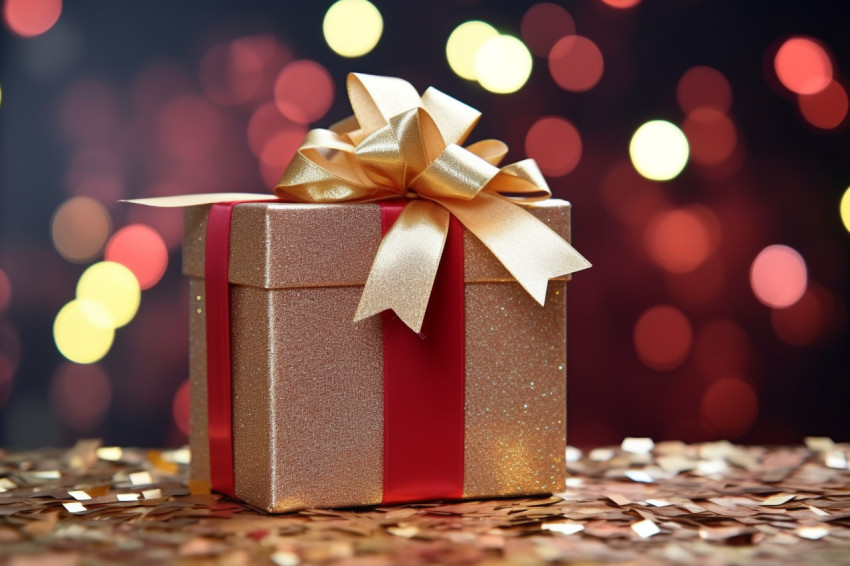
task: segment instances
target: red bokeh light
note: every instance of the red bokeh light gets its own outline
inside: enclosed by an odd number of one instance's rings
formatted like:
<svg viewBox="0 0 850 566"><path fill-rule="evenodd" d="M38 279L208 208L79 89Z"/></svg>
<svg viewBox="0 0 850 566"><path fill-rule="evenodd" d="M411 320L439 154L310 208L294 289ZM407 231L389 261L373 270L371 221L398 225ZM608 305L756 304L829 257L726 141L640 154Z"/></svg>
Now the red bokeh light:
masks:
<svg viewBox="0 0 850 566"><path fill-rule="evenodd" d="M11 282L4 270L0 267L0 314L4 313L8 308L11 302L12 294L12 287Z"/></svg>
<svg viewBox="0 0 850 566"><path fill-rule="evenodd" d="M737 374L745 371L753 354L751 341L743 327L736 322L728 319L715 319L705 324L697 331L694 342L693 359L696 368L703 376L715 378L722 375Z"/></svg>
<svg viewBox="0 0 850 566"><path fill-rule="evenodd" d="M190 385L187 379L179 387L173 399L172 408L172 413L174 421L177 427L184 435L189 436L190 406Z"/></svg>
<svg viewBox="0 0 850 566"><path fill-rule="evenodd" d="M147 224L159 233L169 250L181 246L183 235L183 211L179 208L163 208L143 206L130 206L127 213L127 224ZM162 182L149 187L139 196L150 197L155 197L179 195L187 192L185 187L174 183Z"/></svg>
<svg viewBox="0 0 850 566"><path fill-rule="evenodd" d="M664 194L658 183L650 181L639 174L629 161L625 160L617 164L608 171L602 180L601 187L603 203L611 214L626 224L642 228L654 214L668 205Z"/></svg>
<svg viewBox="0 0 850 566"><path fill-rule="evenodd" d="M255 155L259 157L268 143L279 133L288 130L294 129L306 132L301 126L296 124L282 115L277 106L274 102L268 102L258 107L252 114L248 123L247 134L248 143L251 150Z"/></svg>
<svg viewBox="0 0 850 566"><path fill-rule="evenodd" d="M605 4L612 7L620 9L625 9L630 8L639 4L641 0L600 0Z"/></svg>
<svg viewBox="0 0 850 566"><path fill-rule="evenodd" d="M62 9L62 0L5 0L3 15L7 27L16 34L23 37L33 37L44 33L53 27L60 17Z"/></svg>
<svg viewBox="0 0 850 566"><path fill-rule="evenodd" d="M833 80L822 90L813 94L799 96L798 101L801 113L810 124L821 129L834 129L843 123L848 113L848 95L845 89L839 82Z"/></svg>
<svg viewBox="0 0 850 566"><path fill-rule="evenodd" d="M177 97L166 106L159 118L159 129L161 145L164 152L177 159L196 160L206 157L220 140L224 129L223 118L219 109L205 99L197 95L187 94Z"/></svg>
<svg viewBox="0 0 850 566"><path fill-rule="evenodd" d="M744 380L734 377L727 377L714 382L709 387L702 399L700 410L701 417L705 424L723 438L732 439L740 437L751 429L757 417L759 404L757 395L752 386Z"/></svg>
<svg viewBox="0 0 850 566"><path fill-rule="evenodd" d="M806 290L807 280L807 271L805 262L800 254L791 248L781 245L772 245L761 251L753 262L750 271L750 280L752 289L758 300L767 306L775 308L784 308L792 305L797 302Z"/></svg>
<svg viewBox="0 0 850 566"><path fill-rule="evenodd" d="M706 260L713 247L709 227L704 219L705 215L697 214L687 209L676 209L660 213L652 219L646 229L644 242L651 258L665 270L675 273L686 273L694 270Z"/></svg>
<svg viewBox="0 0 850 566"><path fill-rule="evenodd" d="M107 243L104 256L105 260L121 263L131 270L138 279L141 289L147 289L153 286L161 279L165 272L168 260L168 253L166 245L162 238L156 230L144 224L131 224L115 232Z"/></svg>
<svg viewBox="0 0 850 566"><path fill-rule="evenodd" d="M809 287L798 301L788 307L771 311L771 321L775 332L781 340L791 345L804 346L811 344L824 334L827 321L826 306L821 299L818 293Z"/></svg>
<svg viewBox="0 0 850 566"><path fill-rule="evenodd" d="M525 139L525 151L528 157L535 159L541 171L548 176L562 176L571 172L579 163L582 152L582 142L579 133L572 123L562 118L554 116L548 116L540 119L529 129Z"/></svg>
<svg viewBox="0 0 850 566"><path fill-rule="evenodd" d="M97 364L82 365L66 362L59 366L51 379L50 388L51 405L58 416L65 424L78 431L83 432L91 431L103 421L112 399L112 387L104 370Z"/></svg>
<svg viewBox="0 0 850 566"><path fill-rule="evenodd" d="M262 83L263 62L259 54L244 43L234 42L216 45L209 50L202 60L200 67L200 81L205 94L216 103L224 105L234 105L246 102L257 94Z"/></svg>
<svg viewBox="0 0 850 566"><path fill-rule="evenodd" d="M521 35L524 42L532 53L540 57L548 57L550 51L554 44L561 38L575 33L575 23L569 12L561 6L552 3L544 2L535 5L528 9L521 21Z"/></svg>
<svg viewBox="0 0 850 566"><path fill-rule="evenodd" d="M597 45L591 40L582 36L572 35L560 38L552 48L548 57L549 69L553 79L564 90L575 92L583 92L591 89L598 83L602 76L604 68L604 62L602 54Z"/></svg>
<svg viewBox="0 0 850 566"><path fill-rule="evenodd" d="M318 63L308 60L298 60L287 65L278 76L274 87L275 101L278 108L284 116L297 123L305 124L318 120L328 112L332 103L334 94L334 85L332 77L326 69Z"/></svg>
<svg viewBox="0 0 850 566"><path fill-rule="evenodd" d="M710 108L698 108L687 114L682 128L688 140L690 148L690 159L701 165L710 166L720 165L731 157L737 144L737 134L735 126L731 119L721 111Z"/></svg>
<svg viewBox="0 0 850 566"><path fill-rule="evenodd" d="M682 311L670 305L656 305L644 311L637 320L634 329L634 342L637 353L643 363L652 369L661 370L668 370L676 368L684 362L688 355L692 342L692 330L690 322Z"/></svg>
<svg viewBox="0 0 850 566"><path fill-rule="evenodd" d="M814 94L826 88L831 82L833 75L833 67L830 57L822 45L815 39L803 37L794 37L785 41L778 50L774 59L774 69L779 80L787 89L798 94Z"/></svg>
<svg viewBox="0 0 850 566"><path fill-rule="evenodd" d="M700 108L711 108L725 113L730 110L732 99L732 91L731 86L725 76L714 68L703 66L699 66L689 69L679 80L676 93L678 102L683 112L689 113Z"/></svg>
<svg viewBox="0 0 850 566"><path fill-rule="evenodd" d="M260 173L267 186L274 187L280 179L285 169L297 151L303 141L306 134L306 129L296 127L278 132L265 145L260 154Z"/></svg>

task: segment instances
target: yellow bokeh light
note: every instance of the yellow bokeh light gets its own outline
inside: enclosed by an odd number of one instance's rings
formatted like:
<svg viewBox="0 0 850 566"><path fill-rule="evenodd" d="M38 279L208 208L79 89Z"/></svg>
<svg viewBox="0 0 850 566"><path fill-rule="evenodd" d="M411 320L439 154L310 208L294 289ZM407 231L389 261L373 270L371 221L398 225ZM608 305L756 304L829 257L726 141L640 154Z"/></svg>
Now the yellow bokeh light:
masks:
<svg viewBox="0 0 850 566"><path fill-rule="evenodd" d="M662 120L652 120L639 127L632 137L629 148L631 160L638 173L651 180L664 181L674 178L682 171L688 161L689 153L689 147L687 139L682 131L672 123Z"/></svg>
<svg viewBox="0 0 850 566"><path fill-rule="evenodd" d="M381 14L375 6L366 0L339 0L328 9L323 22L323 31L325 39L332 50L343 57L359 57L369 52L377 45L383 30L383 22Z"/></svg>
<svg viewBox="0 0 850 566"><path fill-rule="evenodd" d="M474 20L463 23L455 28L448 38L446 46L446 54L449 65L454 72L461 77L468 80L477 80L475 66L476 56L480 48L489 40L500 35L497 30L485 22Z"/></svg>
<svg viewBox="0 0 850 566"><path fill-rule="evenodd" d="M125 266L116 262L105 261L92 264L81 276L77 286L77 298L96 301L104 306L110 315L112 328L117 328L125 325L132 320L138 310L141 296L140 285L134 274Z"/></svg>
<svg viewBox="0 0 850 566"><path fill-rule="evenodd" d="M475 69L476 77L482 86L489 91L502 94L515 92L521 88L529 78L532 67L532 58L530 52L523 42L515 37L507 35L500 35L486 41L477 52L475 59Z"/></svg>
<svg viewBox="0 0 850 566"><path fill-rule="evenodd" d="M2 105L2 86L0 86L0 105Z"/></svg>
<svg viewBox="0 0 850 566"><path fill-rule="evenodd" d="M87 299L77 299L68 303L60 310L55 319L53 330L55 343L61 354L71 361L76 363L85 364L97 362L109 351L114 339L114 329L112 325L112 317L104 305L95 300Z"/></svg>
<svg viewBox="0 0 850 566"><path fill-rule="evenodd" d="M850 232L850 187L844 193L842 198L840 202L840 215L843 223L846 229Z"/></svg>

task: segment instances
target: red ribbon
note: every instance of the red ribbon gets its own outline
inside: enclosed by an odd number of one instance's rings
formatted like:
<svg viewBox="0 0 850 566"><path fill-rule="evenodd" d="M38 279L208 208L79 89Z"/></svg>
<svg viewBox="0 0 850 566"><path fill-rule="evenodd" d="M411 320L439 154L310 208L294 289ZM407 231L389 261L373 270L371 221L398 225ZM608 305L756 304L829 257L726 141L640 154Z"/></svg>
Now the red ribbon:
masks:
<svg viewBox="0 0 850 566"><path fill-rule="evenodd" d="M463 242L463 226L452 216L445 248L434 284L421 334L414 333L391 311L382 312L384 355L384 503L437 499L457 499L463 496L465 371L465 320ZM228 279L231 216L235 203L218 203L211 206L206 237L205 262L208 413L211 483L213 490L234 496L229 284ZM382 233L386 233L398 217L405 202L381 203Z"/></svg>
<svg viewBox="0 0 850 566"><path fill-rule="evenodd" d="M215 491L234 496L234 479L232 429L232 404L231 375L229 270L230 233L232 210L236 203L215 203L210 208L205 245L205 296L206 318L208 419L211 486Z"/></svg>
<svg viewBox="0 0 850 566"><path fill-rule="evenodd" d="M384 356L384 482L383 503L436 499L457 499L462 497L464 464L465 340L463 233L461 224L452 216L444 251L431 294L420 337L404 324L392 310L382 312ZM381 203L382 231L385 235L401 212L405 202Z"/></svg>

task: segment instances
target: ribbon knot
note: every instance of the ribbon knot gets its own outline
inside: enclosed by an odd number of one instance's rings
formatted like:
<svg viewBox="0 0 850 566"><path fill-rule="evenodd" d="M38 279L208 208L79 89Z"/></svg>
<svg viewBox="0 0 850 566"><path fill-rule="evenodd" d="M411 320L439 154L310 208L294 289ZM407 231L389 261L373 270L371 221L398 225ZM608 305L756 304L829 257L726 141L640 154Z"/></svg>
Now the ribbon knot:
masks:
<svg viewBox="0 0 850 566"><path fill-rule="evenodd" d="M346 83L354 115L328 129L311 130L274 190L277 196L287 201L319 203L408 199L408 203L381 243L371 268L354 320L360 320L391 308L413 331L420 331L447 235L450 213L483 243L537 302L543 305L549 279L591 266L572 246L519 205L548 199L552 194L534 161L529 159L498 168L508 146L497 140L485 140L461 147L481 115L477 110L431 87L420 97L412 85L400 79L351 73Z"/></svg>

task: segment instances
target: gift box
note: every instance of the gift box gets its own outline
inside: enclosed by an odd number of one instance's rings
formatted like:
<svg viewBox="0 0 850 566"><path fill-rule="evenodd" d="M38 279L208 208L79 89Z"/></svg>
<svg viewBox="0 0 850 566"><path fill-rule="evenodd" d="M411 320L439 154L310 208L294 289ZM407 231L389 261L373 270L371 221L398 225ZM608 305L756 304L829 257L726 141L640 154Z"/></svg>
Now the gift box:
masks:
<svg viewBox="0 0 850 566"><path fill-rule="evenodd" d="M372 317L356 322L352 320L381 238L380 206L376 204L331 205L247 203L233 208L229 264L232 352L232 430L235 497L273 513L312 507L344 507L381 504L384 500L385 423L383 317ZM464 334L456 349L465 349L462 423L462 488L459 497L474 498L542 494L564 490L566 427L566 276L550 280L545 306L538 305L475 236L463 232L465 312ZM204 255L209 205L185 209L184 272L189 278L191 301L190 351L192 476L210 479L206 364ZM551 199L529 210L564 238L569 237L569 203ZM427 342L432 336L414 337Z"/></svg>
<svg viewBox="0 0 850 566"><path fill-rule="evenodd" d="M344 507L432 500L544 494L564 489L566 432L566 283L569 274L590 265L569 243L570 206L554 199L532 159L497 168L508 147L497 139L462 145L480 116L476 110L430 87L421 97L409 83L395 78L350 74L346 85L355 115L330 128L310 131L271 196L236 194L196 195L136 200L146 205L185 206L184 272L191 279L191 414L192 476L210 481L212 488L274 513L314 507Z"/></svg>

